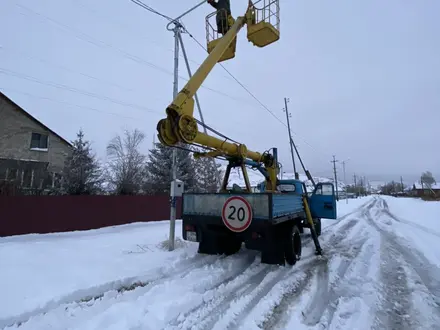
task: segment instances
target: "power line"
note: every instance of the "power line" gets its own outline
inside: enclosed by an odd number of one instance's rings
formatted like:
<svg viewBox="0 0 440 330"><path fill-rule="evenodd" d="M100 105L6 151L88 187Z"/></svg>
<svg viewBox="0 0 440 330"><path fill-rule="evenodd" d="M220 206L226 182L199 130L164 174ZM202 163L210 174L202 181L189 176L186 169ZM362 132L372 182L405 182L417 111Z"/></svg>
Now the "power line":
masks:
<svg viewBox="0 0 440 330"><path fill-rule="evenodd" d="M26 96L40 99L44 100L48 100L52 102L57 102L55 103L63 104L68 106L72 106L106 114L123 118L131 119L136 121L143 120L143 118L137 117L133 117L124 115L117 113L105 111L100 109L87 106L79 105L77 104L64 101L57 100L52 98L41 96L36 95L25 92L12 89L8 87L4 88L5 87L0 87L0 90L5 91L9 91L15 93L21 94ZM157 111L153 114L162 115L162 113Z"/></svg>
<svg viewBox="0 0 440 330"><path fill-rule="evenodd" d="M279 118L259 100L251 91L232 74L222 63L218 63L228 74L232 79L236 82L255 100L275 118L282 124L287 127L285 123ZM153 13L166 19L171 22L171 21L175 20L166 15L161 13L139 0L130 0L142 7L148 11ZM183 30L206 52L207 50L189 31L183 24L182 22L178 22L182 25Z"/></svg>
<svg viewBox="0 0 440 330"><path fill-rule="evenodd" d="M226 71L231 78L232 78L255 100L279 122L284 126L287 127L285 123L278 117L266 106L241 82L221 63L219 63L222 68ZM150 12L166 19L171 22L171 21L175 20L166 15L161 13L139 0L130 0L134 3L137 4L145 9ZM184 30L203 50L207 52L207 50L189 31L183 24L184 23L179 22ZM294 131L293 133L297 135ZM307 142L304 143L308 144Z"/></svg>
<svg viewBox="0 0 440 330"><path fill-rule="evenodd" d="M138 34L137 38L147 41L152 44L158 47L170 52L174 52L174 50L163 45L156 41L146 37L142 34L139 33L139 30L135 30L131 28L126 24L121 21L116 19L112 16L105 15L100 11L96 10L81 2L72 0L73 4L82 8L96 16L98 15L127 30L132 35L134 33ZM191 59L187 59L191 62L197 65L201 64ZM183 55L179 54L179 57L183 58ZM224 77L229 79L229 77L224 76Z"/></svg>
<svg viewBox="0 0 440 330"><path fill-rule="evenodd" d="M5 48L0 45L0 51L9 52L16 55L32 60L40 62L52 67L57 68L69 72L83 76L90 79L95 80L108 85L122 89L126 91L135 91L135 90L127 88L116 83L107 81L92 75L78 71L76 71L62 65L44 59L39 57L28 55L19 51L13 49Z"/></svg>
<svg viewBox="0 0 440 330"><path fill-rule="evenodd" d="M218 64L228 73L228 75L237 83L255 100L267 111L280 123L287 128L287 125L266 106L242 83L221 63ZM171 21L175 20L166 15L161 13L139 0L131 0L132 2L137 4L145 9L150 12L166 19L171 22ZM193 35L183 24L184 23L179 22L182 26L183 30L207 53L207 50ZM303 141L305 143L310 147L314 149L307 141L300 137ZM292 131L292 133L298 136L298 134Z"/></svg>
<svg viewBox="0 0 440 330"><path fill-rule="evenodd" d="M221 63L218 64L244 89L254 100L256 100L260 105L260 106L270 114L280 123L284 126L287 127L286 123L285 123L272 111L253 94L246 86L242 83ZM187 29L186 31L188 34L201 48L207 52L207 49L190 33ZM293 131L291 131L292 133L298 137L307 145L312 149L318 152L318 151L303 138Z"/></svg>
<svg viewBox="0 0 440 330"><path fill-rule="evenodd" d="M96 38L80 31L65 24L59 22L49 17L35 11L27 7L20 4L15 5L26 10L38 16L44 20L49 21L67 31L75 35L79 39L100 48L107 48L114 51L120 55L137 63L142 64L157 70L163 73L170 75L174 75L174 73L169 70L159 66L136 55L128 52L111 44ZM218 94L232 99L238 101L247 103L249 102L209 87L204 85L200 86L205 89L209 90ZM183 80L188 81L188 78L180 76L178 77Z"/></svg>
<svg viewBox="0 0 440 330"><path fill-rule="evenodd" d="M173 19L168 16L157 11L153 9L153 8L139 0L130 0L134 3L142 7L148 11L164 18L170 21L173 21Z"/></svg>
<svg viewBox="0 0 440 330"><path fill-rule="evenodd" d="M78 71L73 70L66 67L58 64L51 61L34 56L26 55L18 51L14 50L7 49L1 46L0 47L0 51L4 51L14 53L25 58L37 61L53 67L86 77L94 80L99 81L112 86L117 87L126 91L135 92L142 92L137 90L129 88L126 88L118 84L111 82L106 81L98 77L85 73ZM205 86L205 88L211 91L221 95L237 101L249 104L251 104L244 100L236 98L235 97L223 92L215 90ZM181 79L189 80L182 77Z"/></svg>
<svg viewBox="0 0 440 330"><path fill-rule="evenodd" d="M43 81L39 79L32 76L27 75L0 67L0 74L3 74L30 81L44 85L50 86L59 89L66 90L72 92L99 99L104 100L121 105L132 108L144 111L149 112L155 113L156 111L149 108L130 103L116 99L90 92L82 90L66 85L52 82L48 81Z"/></svg>
<svg viewBox="0 0 440 330"><path fill-rule="evenodd" d="M101 48L108 48L116 51L124 57L133 60L139 64L143 64L165 73L172 75L173 73L153 63L143 59L136 55L127 52L111 44L96 38L51 18L20 4L15 5L30 12L38 16L44 20L49 21L61 28L74 34L79 39ZM243 84L228 70L220 62L220 66L256 101L278 121L286 128L286 124L278 117L266 106ZM141 6L146 5L145 9L170 21L174 20L173 19L155 10L151 7L138 0L132 2L138 3L139 2ZM243 102L244 101L227 94L202 85L201 87L212 91L235 100ZM184 27L185 31L206 51L206 48ZM293 130L292 133L298 136L306 144L311 148L317 151L314 147L296 133ZM180 76L178 78L188 81L188 79Z"/></svg>

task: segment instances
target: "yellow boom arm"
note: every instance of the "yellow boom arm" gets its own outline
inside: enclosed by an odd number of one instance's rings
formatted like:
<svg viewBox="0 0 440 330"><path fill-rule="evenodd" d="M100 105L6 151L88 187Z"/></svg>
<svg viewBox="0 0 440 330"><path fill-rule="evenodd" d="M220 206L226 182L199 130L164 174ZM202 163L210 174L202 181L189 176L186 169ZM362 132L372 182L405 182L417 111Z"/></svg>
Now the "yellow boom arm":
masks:
<svg viewBox="0 0 440 330"><path fill-rule="evenodd" d="M210 53L195 73L178 94L171 104L166 109L167 118L160 120L157 126L159 140L164 144L170 146L174 146L180 143L202 145L215 150L212 154L243 159L249 159L259 163L263 162L270 176L266 186L268 190L275 190L277 165L269 155L247 150L247 147L243 144L230 143L199 131L197 122L193 116L194 106L194 101L193 97L204 81L232 42L233 42L241 28L248 23L248 38L249 36L249 24L255 23L255 13L253 7L249 6L244 16L238 17L225 35L221 37L216 46Z"/></svg>

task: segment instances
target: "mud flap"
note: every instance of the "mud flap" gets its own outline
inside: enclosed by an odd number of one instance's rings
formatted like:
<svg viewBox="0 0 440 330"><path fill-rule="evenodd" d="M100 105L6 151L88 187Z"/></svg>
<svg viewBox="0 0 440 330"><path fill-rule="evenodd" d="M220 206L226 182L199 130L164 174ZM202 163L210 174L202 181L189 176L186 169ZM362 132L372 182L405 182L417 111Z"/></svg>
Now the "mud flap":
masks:
<svg viewBox="0 0 440 330"><path fill-rule="evenodd" d="M220 240L218 235L211 234L208 232L203 231L205 232L201 232L201 239L199 243L198 252L198 253L203 254L213 255L222 254L220 243Z"/></svg>
<svg viewBox="0 0 440 330"><path fill-rule="evenodd" d="M261 262L266 264L270 264L279 265L285 266L285 260L283 239L284 239L283 231L281 230L281 226L275 226L267 230L261 254Z"/></svg>
<svg viewBox="0 0 440 330"><path fill-rule="evenodd" d="M226 255L231 255L237 253L241 248L242 242L234 236L228 237L228 236L212 234L208 232L202 232L201 239L199 244L198 253L202 254L215 255L225 254Z"/></svg>

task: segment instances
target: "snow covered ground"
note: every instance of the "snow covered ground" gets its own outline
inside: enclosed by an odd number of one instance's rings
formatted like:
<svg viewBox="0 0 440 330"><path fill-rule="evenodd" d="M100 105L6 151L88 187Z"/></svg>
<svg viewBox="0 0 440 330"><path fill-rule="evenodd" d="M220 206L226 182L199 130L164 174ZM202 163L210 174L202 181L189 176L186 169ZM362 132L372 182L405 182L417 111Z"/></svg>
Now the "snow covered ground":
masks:
<svg viewBox="0 0 440 330"><path fill-rule="evenodd" d="M317 258L307 230L304 236L303 258L293 267L281 267L261 264L259 253L243 249L232 257L197 255L197 244L177 240L177 250L168 253L164 241L168 234L168 222L128 225L82 232L42 235L27 235L0 239L1 282L0 328L11 329L277 329L440 329L440 244L439 227L440 203L375 196L338 203L339 220L334 221L326 220L320 240L326 255ZM178 221L176 232L180 238L181 225Z"/></svg>

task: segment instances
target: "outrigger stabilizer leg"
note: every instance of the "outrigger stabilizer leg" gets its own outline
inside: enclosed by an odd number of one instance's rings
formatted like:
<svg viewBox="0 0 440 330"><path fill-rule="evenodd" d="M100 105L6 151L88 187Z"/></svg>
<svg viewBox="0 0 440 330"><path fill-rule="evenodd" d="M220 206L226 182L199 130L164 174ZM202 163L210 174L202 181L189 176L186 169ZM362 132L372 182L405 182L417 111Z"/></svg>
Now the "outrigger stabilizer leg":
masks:
<svg viewBox="0 0 440 330"><path fill-rule="evenodd" d="M316 250L315 253L317 255L322 255L322 249L320 245L313 221L308 203L307 198L306 196L303 196L303 202L306 214L307 222L309 223L311 232L312 238L314 242Z"/></svg>

